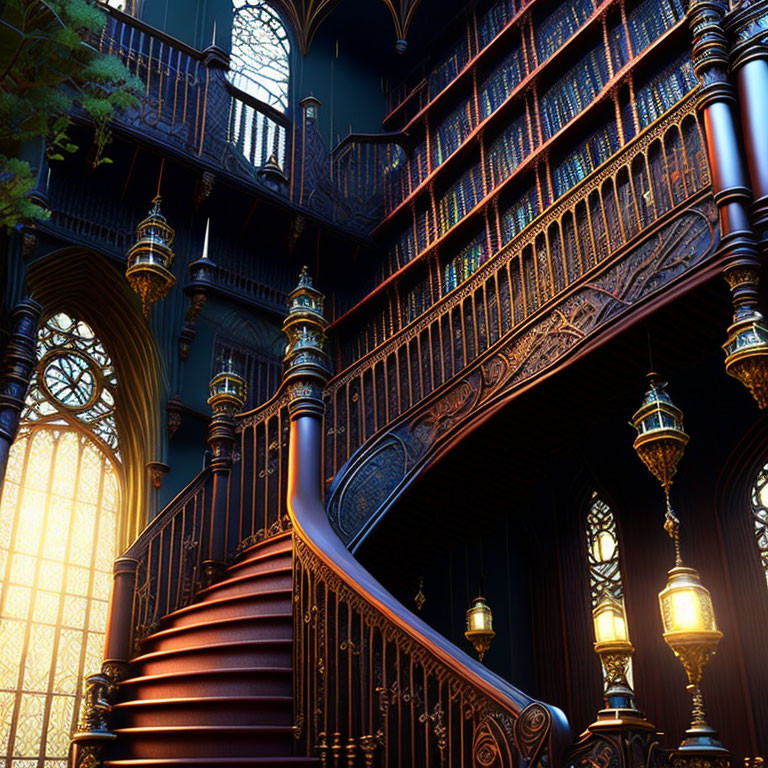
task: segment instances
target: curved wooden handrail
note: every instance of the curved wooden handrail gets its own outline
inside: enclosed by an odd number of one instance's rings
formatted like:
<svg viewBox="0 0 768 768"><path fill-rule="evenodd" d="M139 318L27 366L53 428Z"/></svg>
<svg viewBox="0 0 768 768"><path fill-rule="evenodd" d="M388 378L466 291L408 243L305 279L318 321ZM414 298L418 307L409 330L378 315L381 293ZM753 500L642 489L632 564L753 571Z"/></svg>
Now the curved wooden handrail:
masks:
<svg viewBox="0 0 768 768"><path fill-rule="evenodd" d="M206 467L163 508L146 526L122 556L126 558L139 559L147 550L152 539L159 534L162 530L173 522L174 514L196 495L210 477L210 469Z"/></svg>
<svg viewBox="0 0 768 768"><path fill-rule="evenodd" d="M321 419L315 416L303 416L292 420L287 501L299 553L305 547L316 560L312 567L313 572L327 572L326 583L336 579L340 583L333 589L346 593L343 599L349 606L359 600L387 625L385 632L398 635L416 645L422 656L421 665L426 667L423 657L425 653L439 668L434 674L460 680L510 716L515 724L515 746L529 764L535 765L547 749L550 766L558 766L564 749L569 742L570 728L561 710L531 698L469 656L397 601L349 552L330 526L321 497L320 452L322 429ZM527 729L527 741L519 734Z"/></svg>

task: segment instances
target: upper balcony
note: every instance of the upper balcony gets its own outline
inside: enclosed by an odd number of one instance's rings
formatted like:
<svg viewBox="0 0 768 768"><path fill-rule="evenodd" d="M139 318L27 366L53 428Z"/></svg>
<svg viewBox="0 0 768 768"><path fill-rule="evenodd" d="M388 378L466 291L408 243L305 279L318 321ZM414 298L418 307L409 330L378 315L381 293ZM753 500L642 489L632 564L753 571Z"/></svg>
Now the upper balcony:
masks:
<svg viewBox="0 0 768 768"><path fill-rule="evenodd" d="M382 143L345 145L330 152L318 128L319 102L306 98L285 114L233 86L228 80L229 56L215 45L200 51L120 11L108 7L108 21L95 44L99 50L117 56L144 85L139 107L117 117L115 131L210 173L251 194L264 197L353 236L366 237L382 215L382 153L388 151Z"/></svg>

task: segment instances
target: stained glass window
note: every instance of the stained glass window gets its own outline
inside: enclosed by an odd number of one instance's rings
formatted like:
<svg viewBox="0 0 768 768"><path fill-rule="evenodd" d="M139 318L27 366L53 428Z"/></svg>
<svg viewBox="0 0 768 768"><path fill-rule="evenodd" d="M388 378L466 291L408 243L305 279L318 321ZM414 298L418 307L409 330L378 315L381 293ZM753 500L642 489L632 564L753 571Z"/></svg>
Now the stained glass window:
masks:
<svg viewBox="0 0 768 768"><path fill-rule="evenodd" d="M753 518L754 531L764 574L768 582L768 462L758 473L751 491L751 503Z"/></svg>
<svg viewBox="0 0 768 768"><path fill-rule="evenodd" d="M38 333L38 363L27 399L20 434L11 449L0 504L0 759L10 768L65 768L70 735L77 722L83 676L100 668L115 546L119 487L118 445L114 417L115 376L111 361L89 326L65 314L54 315Z"/></svg>
<svg viewBox="0 0 768 768"><path fill-rule="evenodd" d="M590 587L591 603L593 610L606 598L624 603L624 590L620 562L620 549L616 523L612 509L593 492L586 515L586 540ZM632 685L632 669L630 660L628 679Z"/></svg>
<svg viewBox="0 0 768 768"><path fill-rule="evenodd" d="M285 28L277 12L263 0L233 0L232 36L229 79L233 86L272 106L284 111L288 106L290 63L290 42Z"/></svg>

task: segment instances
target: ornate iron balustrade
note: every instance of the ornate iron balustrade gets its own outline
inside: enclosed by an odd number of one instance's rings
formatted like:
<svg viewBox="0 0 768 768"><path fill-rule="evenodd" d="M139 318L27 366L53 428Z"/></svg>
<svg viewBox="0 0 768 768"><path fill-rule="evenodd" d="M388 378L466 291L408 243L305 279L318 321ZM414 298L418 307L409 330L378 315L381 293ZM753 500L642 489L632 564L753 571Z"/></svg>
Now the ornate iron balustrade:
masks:
<svg viewBox="0 0 768 768"><path fill-rule="evenodd" d="M133 597L133 621L129 648L136 648L142 639L154 631L163 616L189 604L202 583L202 563L209 558L208 548L211 526L211 473L206 468L162 511L151 521L123 557L135 566L135 587Z"/></svg>
<svg viewBox="0 0 768 768"><path fill-rule="evenodd" d="M717 238L715 209L707 193L710 176L692 94L642 133L632 143L561 198L457 288L429 307L428 311L332 379L326 389L325 477L330 486L328 512L337 534L354 547L416 471L447 437L511 389L552 367L581 342L616 317L704 261L714 250Z"/></svg>
<svg viewBox="0 0 768 768"><path fill-rule="evenodd" d="M310 213L323 215L344 229L366 236L379 217L381 201L372 189L361 195L362 175L360 158L331 159L314 119L308 119L304 110L295 110L299 117L293 121L277 110L234 88L226 79L227 57L225 52L215 47L199 51L152 28L137 19L110 8L108 22L95 44L101 51L116 55L145 84L140 106L118 117L117 122L122 128L160 144L167 150L197 161L207 169L253 184L266 194L278 194ZM273 157L288 179L280 182L264 168Z"/></svg>
<svg viewBox="0 0 768 768"><path fill-rule="evenodd" d="M531 699L453 647L450 655L425 624L398 605L399 612L386 612L373 604L371 593L310 542L294 530L294 686L295 736L306 755L320 757L321 765L381 765L390 768L442 766L511 768L518 765L556 766L568 739L567 725L559 711Z"/></svg>

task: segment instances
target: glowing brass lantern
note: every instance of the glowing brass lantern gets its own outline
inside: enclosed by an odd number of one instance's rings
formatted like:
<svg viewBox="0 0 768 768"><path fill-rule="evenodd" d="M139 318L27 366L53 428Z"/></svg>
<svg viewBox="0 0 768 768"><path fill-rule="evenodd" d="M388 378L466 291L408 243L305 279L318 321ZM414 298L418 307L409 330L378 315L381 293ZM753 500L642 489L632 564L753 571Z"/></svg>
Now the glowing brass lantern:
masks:
<svg viewBox="0 0 768 768"><path fill-rule="evenodd" d="M627 680L629 664L634 648L629 639L624 605L622 601L606 596L600 602L593 612L595 638L594 649L601 659L605 672L605 686L604 698L606 709L636 710L634 694Z"/></svg>
<svg viewBox="0 0 768 768"><path fill-rule="evenodd" d="M176 233L168 224L160 209L160 197L156 196L148 216L137 227L137 242L128 250L127 259L126 278L141 300L143 314L147 318L150 305L166 296L175 283L175 278L171 270L175 255L171 247Z"/></svg>
<svg viewBox="0 0 768 768"><path fill-rule="evenodd" d="M699 687L704 667L714 653L722 635L717 626L710 594L700 582L699 574L692 568L677 566L669 571L667 585L659 595L660 608L664 631L664 639L682 663L688 678L688 689L692 696L692 722L680 747L681 750L698 750L725 751L717 738L717 732L706 723L702 694Z"/></svg>
<svg viewBox="0 0 768 768"><path fill-rule="evenodd" d="M683 430L683 412L673 404L666 390L666 385L656 373L649 373L647 378L650 386L640 407L632 417L632 422L637 432L633 447L650 472L657 478L665 492L669 490L679 461L690 438Z"/></svg>
<svg viewBox="0 0 768 768"><path fill-rule="evenodd" d="M728 339L722 347L726 355L725 364L726 372L747 387L761 409L768 408L768 329L760 312L754 311L747 316L733 323L728 330Z"/></svg>
<svg viewBox="0 0 768 768"><path fill-rule="evenodd" d="M215 413L234 414L241 410L245 404L247 397L247 386L244 378L235 372L231 357L224 363L222 368L211 380L209 386L210 396L207 402Z"/></svg>
<svg viewBox="0 0 768 768"><path fill-rule="evenodd" d="M479 656L479 660L482 662L485 654L488 650L495 635L493 628L491 608L487 605L484 597L479 596L474 599L470 608L466 613L466 627L465 636L474 647Z"/></svg>

